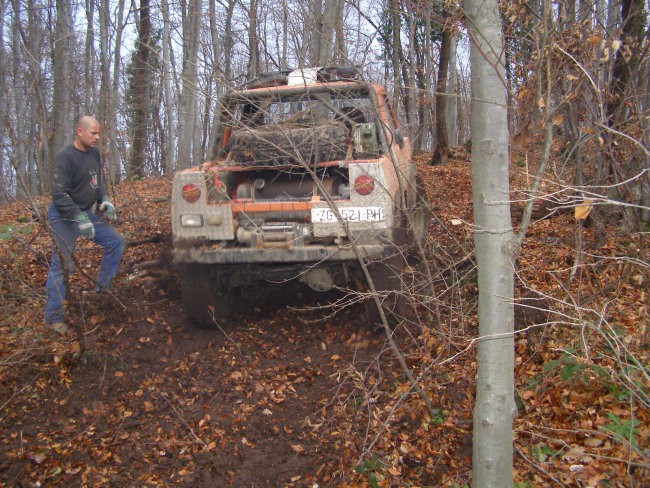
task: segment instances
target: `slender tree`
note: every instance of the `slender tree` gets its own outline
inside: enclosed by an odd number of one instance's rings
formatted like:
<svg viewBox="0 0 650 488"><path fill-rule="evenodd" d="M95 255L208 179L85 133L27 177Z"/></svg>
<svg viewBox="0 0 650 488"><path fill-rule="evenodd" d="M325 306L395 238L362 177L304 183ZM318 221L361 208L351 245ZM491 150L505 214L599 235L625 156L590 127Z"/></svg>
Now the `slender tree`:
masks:
<svg viewBox="0 0 650 488"><path fill-rule="evenodd" d="M195 139L195 121L197 114L198 81L197 76L198 69L197 62L201 23L201 10L202 4L201 0L189 0L184 23L184 31L182 89L179 113L179 140L177 152L177 168L189 167L192 163L192 145Z"/></svg>
<svg viewBox="0 0 650 488"><path fill-rule="evenodd" d="M173 163L175 160L175 152L174 107L171 80L172 55L170 27L170 16L168 0L162 0L161 5L161 11L163 20L162 45L162 73L164 105L166 129L166 141L163 162L165 172L171 172L173 169ZM215 3L211 2L211 9Z"/></svg>
<svg viewBox="0 0 650 488"><path fill-rule="evenodd" d="M72 4L67 0L56 0L56 17L54 37L53 76L53 88L52 111L51 119L53 123L51 128L49 145L52 149L49 155L49 161L51 166L54 153L64 146L71 138L73 125L72 102L73 98L72 87L72 39L71 35L73 31L72 10Z"/></svg>
<svg viewBox="0 0 650 488"><path fill-rule="evenodd" d="M85 0L86 20L86 33L84 57L84 78L86 86L83 113L95 113L97 105L96 98L95 62L95 33L94 29L95 5L95 0Z"/></svg>
<svg viewBox="0 0 650 488"><path fill-rule="evenodd" d="M457 41L456 36L452 36L449 60L449 78L447 86L446 112L445 117L446 118L448 143L449 146L456 146L458 143L458 128L457 123L458 101L458 72L456 64L457 52Z"/></svg>
<svg viewBox="0 0 650 488"><path fill-rule="evenodd" d="M471 39L472 101L472 176L474 223L474 236L478 269L479 302L478 307L479 326L477 387L473 431L473 484L474 488L491 487L507 488L513 486L512 462L513 450L512 424L516 409L514 398L514 338L513 290L514 274L512 264L513 237L510 217L508 168L509 164L508 149L509 140L501 18L496 0L465 0L465 11Z"/></svg>
<svg viewBox="0 0 650 488"><path fill-rule="evenodd" d="M249 53L247 75L249 80L253 79L258 75L260 70L258 30L258 0L249 0L248 19L249 19L248 34Z"/></svg>
<svg viewBox="0 0 650 488"><path fill-rule="evenodd" d="M133 114L131 130L131 150L129 158L127 173L130 176L145 176L145 170L144 166L146 158L145 153L148 122L150 83L151 76L150 63L151 20L150 15L149 0L140 0L139 12L137 45L134 64L131 91Z"/></svg>
<svg viewBox="0 0 650 488"><path fill-rule="evenodd" d="M449 146L446 117L447 95L447 82L453 34L448 26L443 29L440 53L438 75L436 87L436 142L431 160L432 164L446 163L448 159L448 152Z"/></svg>

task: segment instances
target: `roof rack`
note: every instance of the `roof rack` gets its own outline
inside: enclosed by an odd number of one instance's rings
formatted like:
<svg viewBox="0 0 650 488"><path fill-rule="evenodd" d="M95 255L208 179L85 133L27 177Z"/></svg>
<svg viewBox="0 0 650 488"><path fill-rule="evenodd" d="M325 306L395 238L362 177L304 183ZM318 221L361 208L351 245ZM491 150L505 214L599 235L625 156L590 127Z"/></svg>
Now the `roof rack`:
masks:
<svg viewBox="0 0 650 488"><path fill-rule="evenodd" d="M251 89L280 86L291 84L308 84L318 82L351 81L359 80L361 77L360 67L349 65L347 66L334 66L307 68L300 68L293 70L289 69L266 72L262 73L257 77L244 83L241 88Z"/></svg>

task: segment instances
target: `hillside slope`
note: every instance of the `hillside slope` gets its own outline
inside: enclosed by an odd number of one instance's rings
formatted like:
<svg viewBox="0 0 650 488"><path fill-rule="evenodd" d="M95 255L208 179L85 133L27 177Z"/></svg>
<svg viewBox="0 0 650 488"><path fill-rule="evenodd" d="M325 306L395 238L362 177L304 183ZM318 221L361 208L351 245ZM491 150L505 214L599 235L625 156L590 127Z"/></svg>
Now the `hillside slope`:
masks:
<svg viewBox="0 0 650 488"><path fill-rule="evenodd" d="M395 330L400 350L435 408L429 413L403 376L384 339L367 328L359 299L341 294L315 295L296 285L282 285L247 291L242 315L210 332L189 327L179 304L175 272L169 258L169 181L163 178L124 182L113 190L120 218L117 227L129 242L111 299L98 300L91 291L101 252L95 245L79 242L77 271L71 279L69 310L78 338L63 343L42 326L43 289L51 243L29 202L23 201L0 207L0 262L3 270L0 286L0 485L6 486L348 486L463 486L471 481L471 420L475 374L476 288L472 255L472 206L469 156L458 148L446 166L427 166L428 154L417 158L433 211L427 260L413 265L411 320ZM517 399L515 479L520 486L641 486L650 478L648 397L648 260L644 234L622 234L612 226L604 238L576 221L572 212L556 211L533 222L518 261L516 363ZM514 164L512 200L517 200L528 179L521 168ZM421 282L426 262L433 282ZM39 210L48 202L38 199Z"/></svg>

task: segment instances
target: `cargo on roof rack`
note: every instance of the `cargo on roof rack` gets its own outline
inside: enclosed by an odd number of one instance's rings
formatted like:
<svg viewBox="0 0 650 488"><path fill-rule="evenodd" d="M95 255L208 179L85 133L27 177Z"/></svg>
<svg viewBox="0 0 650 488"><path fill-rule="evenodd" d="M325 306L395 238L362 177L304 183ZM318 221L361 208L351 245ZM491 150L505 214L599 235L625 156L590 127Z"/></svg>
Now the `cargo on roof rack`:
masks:
<svg viewBox="0 0 650 488"><path fill-rule="evenodd" d="M300 68L293 70L281 70L261 73L258 77L252 80L248 81L245 85L247 89L252 89L288 85L297 85L301 84L305 85L322 82L346 81L360 80L360 73L359 68L352 66L329 66L327 67L320 67Z"/></svg>

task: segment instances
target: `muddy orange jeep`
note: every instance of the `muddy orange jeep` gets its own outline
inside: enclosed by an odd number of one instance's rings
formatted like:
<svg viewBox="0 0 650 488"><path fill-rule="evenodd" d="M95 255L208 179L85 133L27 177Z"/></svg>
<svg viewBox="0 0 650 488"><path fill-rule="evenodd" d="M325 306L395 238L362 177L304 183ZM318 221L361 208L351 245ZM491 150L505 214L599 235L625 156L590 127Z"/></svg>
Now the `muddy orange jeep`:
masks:
<svg viewBox="0 0 650 488"><path fill-rule="evenodd" d="M384 87L361 81L354 68L319 68L267 74L237 90L230 91L221 99L212 161L177 173L173 179L172 206L173 255L181 270L182 303L191 322L206 327L236 312L238 289L256 282L295 279L321 292L335 288L354 289L368 282L360 262L364 262L385 306L398 314L397 299L387 299L402 289L401 273L405 266L405 245L423 241L426 229L426 214L421 205L424 199L411 158L410 140L400 133ZM374 320L379 315L375 302L368 301L367 311Z"/></svg>

